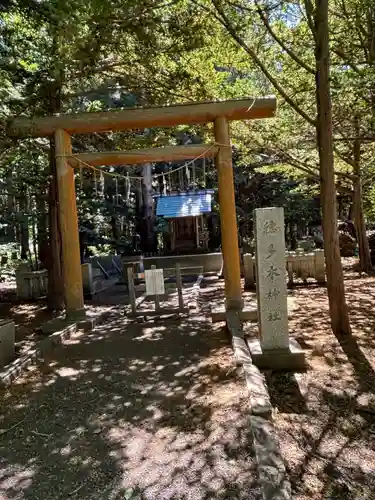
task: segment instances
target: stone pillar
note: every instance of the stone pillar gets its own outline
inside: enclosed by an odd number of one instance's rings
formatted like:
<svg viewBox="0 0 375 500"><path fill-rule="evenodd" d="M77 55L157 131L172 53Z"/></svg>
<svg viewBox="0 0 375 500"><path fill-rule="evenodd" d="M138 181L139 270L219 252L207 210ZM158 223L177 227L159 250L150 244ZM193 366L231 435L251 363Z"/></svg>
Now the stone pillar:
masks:
<svg viewBox="0 0 375 500"><path fill-rule="evenodd" d="M4 367L7 364L13 360L15 356L15 322L8 320L1 320L0 323L0 368Z"/></svg>
<svg viewBox="0 0 375 500"><path fill-rule="evenodd" d="M85 263L81 265L82 274L83 288L84 295L89 298L90 297L92 297L93 291L93 287L92 268L92 264L90 263Z"/></svg>
<svg viewBox="0 0 375 500"><path fill-rule="evenodd" d="M244 265L245 289L253 289L255 285L254 263L255 264L253 255L249 254L245 254L243 255Z"/></svg>
<svg viewBox="0 0 375 500"><path fill-rule="evenodd" d="M278 208L255 209L256 241L256 256L258 313L261 345L263 349L289 348L289 343L287 305L287 293L285 275L286 264L285 255L284 220L283 209Z"/></svg>
<svg viewBox="0 0 375 500"><path fill-rule="evenodd" d="M250 341L249 346L254 363L261 368L274 369L302 369L306 366L304 354L297 344L289 339L287 301L284 217L283 208L265 208L255 210L256 246L256 270L258 321L260 341Z"/></svg>
<svg viewBox="0 0 375 500"><path fill-rule="evenodd" d="M319 284L325 284L326 280L325 279L325 263L324 250L318 249L314 251L315 257L315 278Z"/></svg>

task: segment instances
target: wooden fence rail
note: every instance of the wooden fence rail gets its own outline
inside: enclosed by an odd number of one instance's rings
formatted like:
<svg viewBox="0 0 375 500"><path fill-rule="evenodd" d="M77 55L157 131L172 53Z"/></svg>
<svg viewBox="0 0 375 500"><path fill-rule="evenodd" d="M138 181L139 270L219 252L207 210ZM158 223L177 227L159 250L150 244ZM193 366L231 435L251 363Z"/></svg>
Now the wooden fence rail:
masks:
<svg viewBox="0 0 375 500"><path fill-rule="evenodd" d="M294 279L302 279L305 284L308 278L312 278L316 280L318 284L325 284L325 269L324 250L317 250L307 253L298 250L295 252L286 252L286 270L288 278L288 287L294 286ZM244 254L243 257L244 265L245 287L247 290L255 287L256 278L255 261L255 257L251 254Z"/></svg>

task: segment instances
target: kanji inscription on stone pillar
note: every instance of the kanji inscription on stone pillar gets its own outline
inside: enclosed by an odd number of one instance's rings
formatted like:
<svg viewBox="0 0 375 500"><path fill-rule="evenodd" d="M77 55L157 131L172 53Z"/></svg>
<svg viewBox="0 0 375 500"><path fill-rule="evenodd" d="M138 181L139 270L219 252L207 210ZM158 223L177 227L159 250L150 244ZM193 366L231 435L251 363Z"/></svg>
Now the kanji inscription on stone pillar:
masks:
<svg viewBox="0 0 375 500"><path fill-rule="evenodd" d="M260 335L260 343L263 351L273 349L289 349L288 315L287 308L287 300L285 246L284 219L284 208L276 208L255 209L256 245L256 271L258 310L258 319Z"/></svg>

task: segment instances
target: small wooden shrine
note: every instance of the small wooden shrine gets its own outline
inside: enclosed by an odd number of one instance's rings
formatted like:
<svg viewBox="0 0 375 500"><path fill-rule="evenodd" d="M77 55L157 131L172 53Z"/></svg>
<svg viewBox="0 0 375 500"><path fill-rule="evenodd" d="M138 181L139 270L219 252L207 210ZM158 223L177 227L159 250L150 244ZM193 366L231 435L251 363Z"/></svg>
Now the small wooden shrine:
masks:
<svg viewBox="0 0 375 500"><path fill-rule="evenodd" d="M178 253L207 250L209 235L207 228L207 217L211 214L213 190L199 190L166 195L156 196L157 207L156 210L156 215L164 218L168 221L170 239L169 237L170 251Z"/></svg>

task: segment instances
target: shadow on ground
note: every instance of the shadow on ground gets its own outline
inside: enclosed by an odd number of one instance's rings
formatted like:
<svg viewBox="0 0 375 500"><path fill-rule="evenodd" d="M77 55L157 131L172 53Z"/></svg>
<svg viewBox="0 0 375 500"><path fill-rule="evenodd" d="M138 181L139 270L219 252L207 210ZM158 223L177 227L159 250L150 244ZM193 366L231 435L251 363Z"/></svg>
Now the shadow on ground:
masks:
<svg viewBox="0 0 375 500"><path fill-rule="evenodd" d="M372 500L375 496L375 374L373 361L375 357L375 278L362 278L352 272L345 282L347 300L353 332L351 337L334 336L330 327L326 288L314 286L298 287L287 292L292 306L289 311L289 334L295 338L306 352L309 368L305 373L277 373L270 371L265 373L274 413L276 426L293 491L293 500ZM248 323L244 327L249 336L259 335L257 325ZM216 291L215 300L223 300L223 283L219 281ZM245 292L245 300L251 300L255 293Z"/></svg>
<svg viewBox="0 0 375 500"><path fill-rule="evenodd" d="M350 280L345 282L353 336L334 336L329 323L328 302L325 288L298 289L291 292L296 306L291 313L289 325L290 333L306 351L309 367L305 374L266 374L273 405L276 409L276 425L280 438L282 451L286 461L295 500L316 499L369 500L374 498L375 484L375 373L372 361L375 357L375 316L372 309L375 299L375 282L374 278L354 279L352 275Z"/></svg>
<svg viewBox="0 0 375 500"><path fill-rule="evenodd" d="M6 499L86 499L117 500L126 498L155 500L204 499L260 499L249 429L246 391L234 368L232 353L225 330L209 323L203 315L177 320L157 320L147 323L130 322L116 311L107 323L89 334L76 334L64 347L57 350L46 363L3 395L0 422L0 497ZM211 298L209 286L205 291L207 303Z"/></svg>

